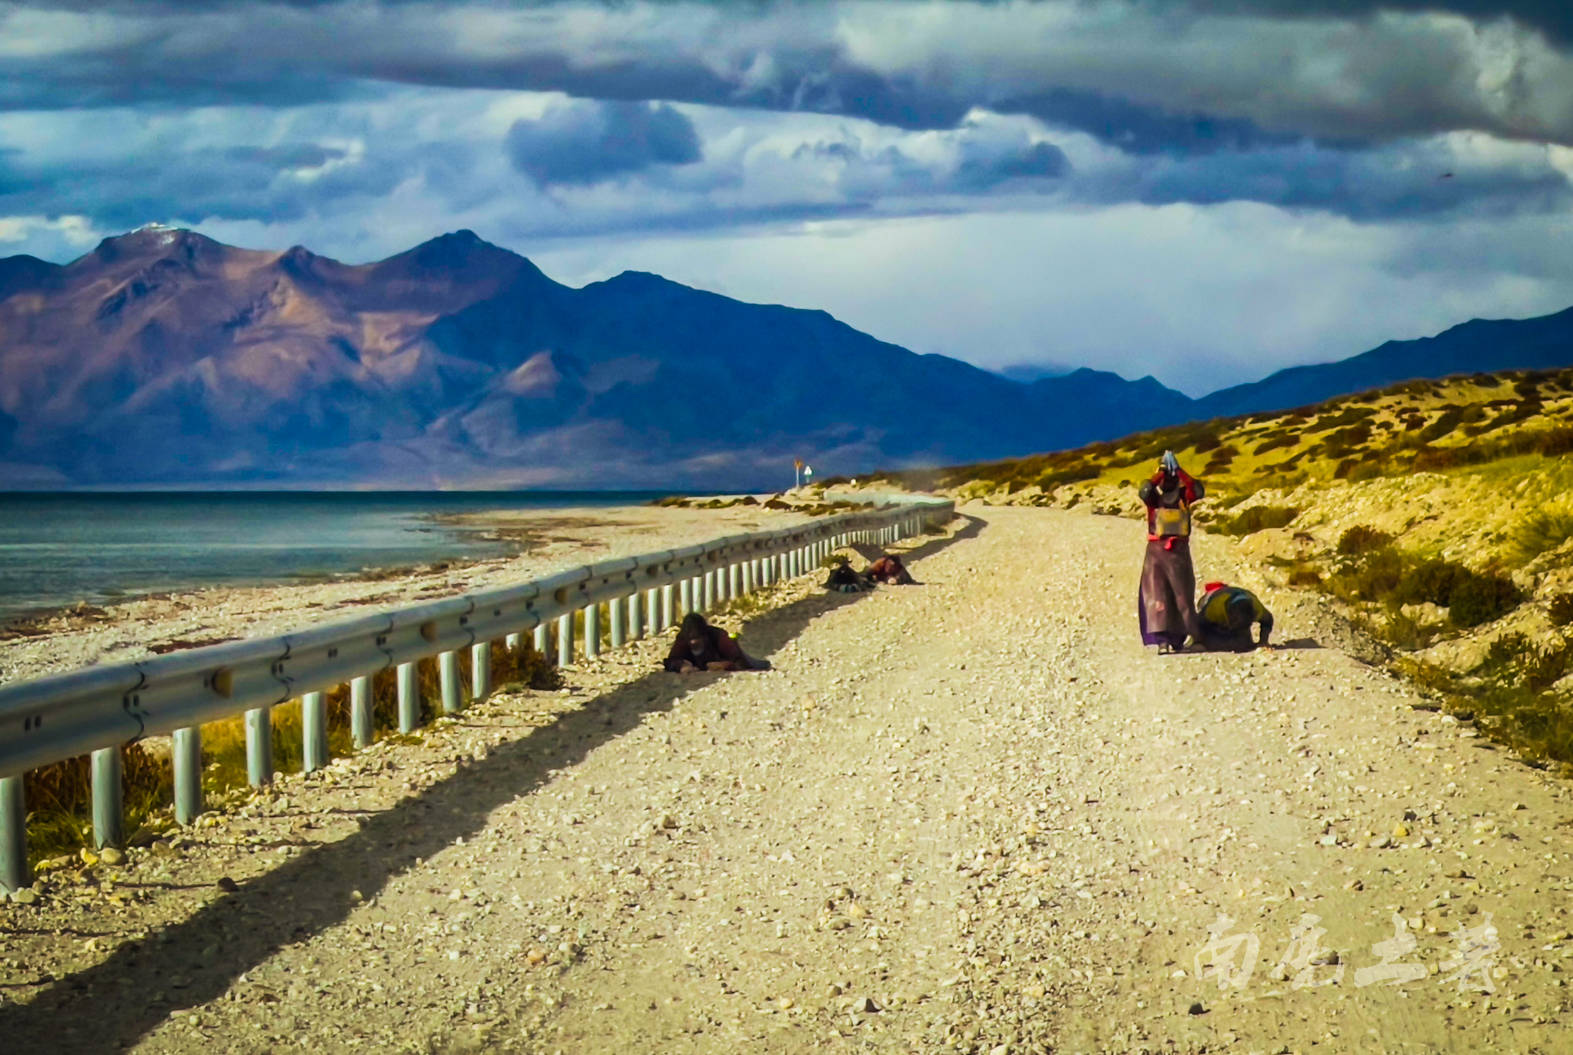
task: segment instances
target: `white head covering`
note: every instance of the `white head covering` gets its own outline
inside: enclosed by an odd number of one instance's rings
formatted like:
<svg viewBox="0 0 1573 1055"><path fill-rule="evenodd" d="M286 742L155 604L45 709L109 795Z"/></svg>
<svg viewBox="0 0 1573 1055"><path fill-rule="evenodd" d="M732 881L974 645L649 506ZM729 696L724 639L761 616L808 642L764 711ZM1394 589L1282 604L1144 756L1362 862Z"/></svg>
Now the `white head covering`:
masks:
<svg viewBox="0 0 1573 1055"><path fill-rule="evenodd" d="M1166 473L1174 476L1178 476L1181 470L1177 459L1172 450L1166 450L1163 454L1160 460L1160 466Z"/></svg>

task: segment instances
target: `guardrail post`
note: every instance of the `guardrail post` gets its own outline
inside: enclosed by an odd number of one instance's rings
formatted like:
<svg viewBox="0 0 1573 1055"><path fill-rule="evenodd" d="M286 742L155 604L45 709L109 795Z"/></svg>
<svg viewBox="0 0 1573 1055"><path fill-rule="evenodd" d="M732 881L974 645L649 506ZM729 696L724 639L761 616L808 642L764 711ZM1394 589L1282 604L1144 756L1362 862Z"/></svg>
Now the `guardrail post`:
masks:
<svg viewBox="0 0 1573 1055"><path fill-rule="evenodd" d="M123 801L123 771L119 745L95 750L91 754L92 827L95 847L101 849L107 846L118 848L124 846Z"/></svg>
<svg viewBox="0 0 1573 1055"><path fill-rule="evenodd" d="M352 737L355 748L361 749L370 745L374 738L374 724L372 704L371 679L369 675L353 678L350 684Z"/></svg>
<svg viewBox="0 0 1573 1055"><path fill-rule="evenodd" d="M458 657L455 651L439 652L439 680L442 710L444 714L455 714L464 708L458 668Z"/></svg>
<svg viewBox="0 0 1573 1055"><path fill-rule="evenodd" d="M614 598L609 603L610 641L610 647L615 648L623 647L626 643L627 638L626 619L626 610L623 598ZM630 600L637 602L637 592Z"/></svg>
<svg viewBox="0 0 1573 1055"><path fill-rule="evenodd" d="M686 577L678 585L679 598L678 596L679 609L677 614L679 618L683 617L694 610L693 601L693 588L692 579Z"/></svg>
<svg viewBox="0 0 1573 1055"><path fill-rule="evenodd" d="M521 647L523 638L521 633L516 632L505 635L504 642L506 648L510 651L516 651Z"/></svg>
<svg viewBox="0 0 1573 1055"><path fill-rule="evenodd" d="M660 617L658 629L663 631L671 626L674 621L674 598L675 590L673 584L667 584L660 587Z"/></svg>
<svg viewBox="0 0 1573 1055"><path fill-rule="evenodd" d="M31 880L26 851L26 814L23 776L19 775L0 779L0 887L7 893L12 893L30 885Z"/></svg>
<svg viewBox="0 0 1573 1055"><path fill-rule="evenodd" d="M740 595L742 586L742 563L732 563L727 570L728 594L728 599L735 599Z"/></svg>
<svg viewBox="0 0 1573 1055"><path fill-rule="evenodd" d="M533 629L532 638L532 647L535 652L544 657L548 651L548 637L549 631L546 623L540 623Z"/></svg>
<svg viewBox="0 0 1573 1055"><path fill-rule="evenodd" d="M325 767L328 760L326 728L326 707L323 693L318 691L304 694L301 699L303 722L303 754L302 771L309 773Z"/></svg>
<svg viewBox="0 0 1573 1055"><path fill-rule="evenodd" d="M271 706L246 710L244 720L246 739L248 783L254 787L261 787L272 782L273 769L272 748Z"/></svg>
<svg viewBox="0 0 1573 1055"><path fill-rule="evenodd" d="M420 698L416 667L414 661L397 665L397 697L399 730L401 734L408 734L413 732L419 724Z"/></svg>
<svg viewBox="0 0 1573 1055"><path fill-rule="evenodd" d="M175 730L172 739L172 763L174 782L174 810L177 823L184 825L191 824L203 809L201 727L193 726Z"/></svg>
<svg viewBox="0 0 1573 1055"><path fill-rule="evenodd" d="M642 619L642 592L636 589L627 599L627 632L629 640L640 640L644 635L644 631Z"/></svg>
<svg viewBox="0 0 1573 1055"><path fill-rule="evenodd" d="M571 664L573 660L573 645L574 637L573 614L571 611L559 617L557 627L557 637L558 667L565 667Z"/></svg>
<svg viewBox="0 0 1573 1055"><path fill-rule="evenodd" d="M703 578L701 610L708 613L713 610L716 604L716 572L713 568L704 572Z"/></svg>
<svg viewBox="0 0 1573 1055"><path fill-rule="evenodd" d="M487 641L474 643L471 648L472 684L472 701L479 702L484 700L491 694L492 684L492 643Z"/></svg>
<svg viewBox="0 0 1573 1055"><path fill-rule="evenodd" d="M592 603L584 609L584 655L588 658L593 658L599 655L600 647L600 607L598 603Z"/></svg>

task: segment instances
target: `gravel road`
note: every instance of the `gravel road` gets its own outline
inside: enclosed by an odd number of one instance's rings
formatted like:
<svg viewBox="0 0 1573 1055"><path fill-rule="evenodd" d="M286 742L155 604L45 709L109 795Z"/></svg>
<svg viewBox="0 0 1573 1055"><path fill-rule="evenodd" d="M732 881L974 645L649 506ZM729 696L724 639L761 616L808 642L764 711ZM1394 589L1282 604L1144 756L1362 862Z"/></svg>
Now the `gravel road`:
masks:
<svg viewBox="0 0 1573 1055"><path fill-rule="evenodd" d="M129 857L48 881L35 904L0 907L0 1031L9 1050L517 1052L962 1051L1567 1052L1572 803L1568 787L1511 759L1395 681L1349 657L1345 632L1307 601L1266 596L1287 647L1267 654L1158 656L1138 645L1133 604L1142 542L1137 523L1058 510L972 507L956 537L914 540L920 586L829 597L799 582L741 628L745 648L773 659L768 673L652 674L664 643L648 641L572 670L567 692L502 694L410 742L387 742L312 777L289 777L245 807ZM1197 566L1205 577L1240 575L1230 540L1198 538Z"/></svg>

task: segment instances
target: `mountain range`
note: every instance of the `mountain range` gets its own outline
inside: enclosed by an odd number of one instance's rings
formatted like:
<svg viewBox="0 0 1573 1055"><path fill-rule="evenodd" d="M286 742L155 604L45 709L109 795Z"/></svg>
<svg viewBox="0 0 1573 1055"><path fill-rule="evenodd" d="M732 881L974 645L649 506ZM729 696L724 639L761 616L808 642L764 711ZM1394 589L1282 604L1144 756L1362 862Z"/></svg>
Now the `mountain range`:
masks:
<svg viewBox="0 0 1573 1055"><path fill-rule="evenodd" d="M1079 445L1173 422L1298 405L1410 377L1573 364L1573 310L1533 321L1468 323L1426 341L1394 342L1343 362L1297 368L1194 400L1147 377L1132 381L1089 368L1019 382L940 355L918 355L860 332L819 311L743 303L635 271L577 289L554 282L525 258L460 230L373 264L346 265L297 247L281 252L236 249L187 230L153 227L108 239L69 265L19 255L0 260L0 487L234 486L453 487L759 487L789 479L791 459L803 457L825 475L889 467L976 461Z"/></svg>

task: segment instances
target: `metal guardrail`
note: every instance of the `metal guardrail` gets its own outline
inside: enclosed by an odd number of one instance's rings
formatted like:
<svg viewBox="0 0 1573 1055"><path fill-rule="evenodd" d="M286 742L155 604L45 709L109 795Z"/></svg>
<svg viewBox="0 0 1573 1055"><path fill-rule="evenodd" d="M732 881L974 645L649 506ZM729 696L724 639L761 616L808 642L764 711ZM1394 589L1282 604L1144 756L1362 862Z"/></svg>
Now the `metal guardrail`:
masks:
<svg viewBox="0 0 1573 1055"><path fill-rule="evenodd" d="M10 893L30 883L25 844L24 772L83 755L92 755L93 833L97 847L124 845L120 747L151 736L172 735L176 821L189 824L201 811L201 724L245 715L249 781L260 786L273 779L270 709L295 698L302 699L304 767L307 772L327 764L325 689L349 683L353 740L358 749L372 742L371 676L395 668L400 732L413 731L420 718L415 663L437 655L443 712L460 710L459 652L471 650L473 699L489 694L491 642L504 637L513 648L531 630L535 649L547 650L547 626L556 619L558 663L566 666L574 657L574 613L584 611L584 654L600 651L600 605L609 604L611 646L669 627L686 611L707 611L717 603L783 579L811 573L832 550L853 541L888 543L955 515L950 501L918 500L771 531L722 538L705 544L591 565L537 580L271 637L204 647L0 687L0 890Z"/></svg>

